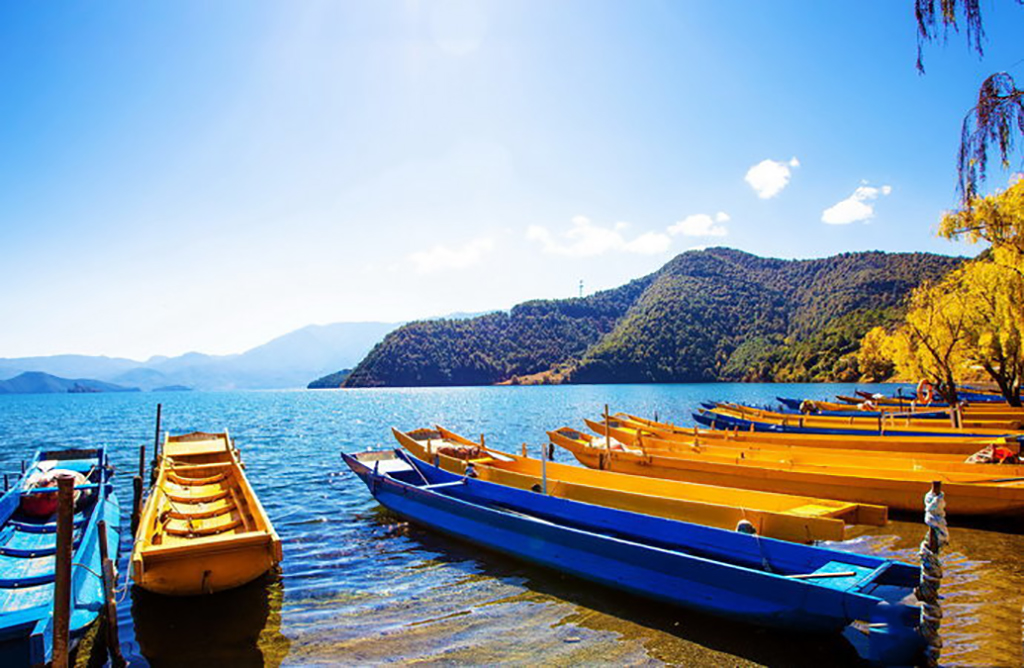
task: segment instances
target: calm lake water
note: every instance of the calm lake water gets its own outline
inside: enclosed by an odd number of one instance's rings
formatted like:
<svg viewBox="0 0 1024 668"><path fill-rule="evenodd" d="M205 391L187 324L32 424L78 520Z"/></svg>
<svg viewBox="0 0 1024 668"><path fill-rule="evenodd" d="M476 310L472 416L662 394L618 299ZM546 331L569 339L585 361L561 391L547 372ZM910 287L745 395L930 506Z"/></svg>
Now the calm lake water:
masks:
<svg viewBox="0 0 1024 668"><path fill-rule="evenodd" d="M389 426L409 429L439 423L466 435L486 434L489 445L511 449L527 443L535 454L546 441L543 431L598 416L605 406L685 424L700 401L718 399L767 404L777 395L823 398L852 391L851 385L705 384L701 385L557 386L375 390L0 396L0 471L15 473L37 448L107 445L118 470L117 485L123 508L121 574L126 573L130 545L128 510L140 443L152 447L156 403L163 403L164 428L174 433L228 429L241 449L249 477L285 543L281 573L235 591L199 599L167 599L128 589L119 609L122 646L133 665L294 665L408 662L488 664L634 664L838 666L861 665L849 638L792 636L731 623L640 600L503 558L404 524L377 505L362 484L342 466L338 452L393 446ZM1024 592L1024 539L1017 525L997 531L980 527L954 527L945 562L944 665L1022 666L1021 615ZM849 548L913 561L925 527L905 520L872 530L847 543Z"/></svg>

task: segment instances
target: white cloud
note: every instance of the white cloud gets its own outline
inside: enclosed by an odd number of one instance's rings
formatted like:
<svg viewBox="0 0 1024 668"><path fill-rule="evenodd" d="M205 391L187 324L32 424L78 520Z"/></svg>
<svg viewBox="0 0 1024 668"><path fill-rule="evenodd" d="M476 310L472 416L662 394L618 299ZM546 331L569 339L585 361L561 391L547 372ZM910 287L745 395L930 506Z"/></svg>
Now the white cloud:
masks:
<svg viewBox="0 0 1024 668"><path fill-rule="evenodd" d="M789 183L792 169L800 166L799 160L795 156L787 162L775 161L767 159L750 168L746 174L745 180L757 193L759 198L768 199L777 196Z"/></svg>
<svg viewBox="0 0 1024 668"><path fill-rule="evenodd" d="M616 223L610 228L597 226L584 216L577 216L572 219L572 227L567 231L556 235L545 227L534 225L528 227L526 235L527 239L541 243L543 252L551 254L578 257L586 257L599 255L612 251L616 251L640 254L658 254L667 250L671 242L668 236L662 233L648 232L628 241L621 233L630 225L623 222Z"/></svg>
<svg viewBox="0 0 1024 668"><path fill-rule="evenodd" d="M713 217L707 214L697 214L691 215L682 220L676 222L667 229L668 234L674 236L680 235L689 236L713 236L718 237L727 235L727 229L723 224L731 219L725 212L719 212Z"/></svg>
<svg viewBox="0 0 1024 668"><path fill-rule="evenodd" d="M435 246L428 250L416 252L409 255L409 259L413 264L418 273L429 273L449 269L463 269L480 263L485 255L494 249L494 241L485 237L471 241L459 247L452 248L440 245Z"/></svg>
<svg viewBox="0 0 1024 668"><path fill-rule="evenodd" d="M880 196L888 196L893 189L888 184L880 187L873 187L865 184L858 187L851 196L839 202L823 211L821 219L824 223L835 225L843 225L861 221L866 221L874 217L874 201Z"/></svg>
<svg viewBox="0 0 1024 668"><path fill-rule="evenodd" d="M651 255L666 252L671 245L671 238L664 233L648 232L627 243L624 247L624 250L634 253Z"/></svg>

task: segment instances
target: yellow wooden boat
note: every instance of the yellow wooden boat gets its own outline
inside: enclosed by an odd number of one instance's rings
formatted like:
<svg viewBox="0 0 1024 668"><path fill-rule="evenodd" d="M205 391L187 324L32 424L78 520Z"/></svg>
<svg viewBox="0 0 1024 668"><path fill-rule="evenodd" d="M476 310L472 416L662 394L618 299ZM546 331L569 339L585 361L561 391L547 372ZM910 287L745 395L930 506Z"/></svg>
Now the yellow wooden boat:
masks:
<svg viewBox="0 0 1024 668"><path fill-rule="evenodd" d="M853 429L874 432L899 433L903 431L952 434L969 432L973 435L988 436L997 436L1018 432L1022 426L1020 420L964 420L960 429L953 428L943 420L891 415L880 417L846 417L794 414L781 413L732 404L719 404L716 408L707 410L710 413L763 423L806 428L830 428Z"/></svg>
<svg viewBox="0 0 1024 668"><path fill-rule="evenodd" d="M816 434L785 432L751 431L732 429L707 429L695 427L683 427L626 414L617 414L611 418L627 429L638 430L659 438L696 443L730 442L756 444L794 445L818 448L858 451L907 453L913 456L936 453L966 457L979 451L990 445L1006 447L1016 452L1020 445L1013 437L944 437L940 439L926 436L884 436L867 434Z"/></svg>
<svg viewBox="0 0 1024 668"><path fill-rule="evenodd" d="M854 410L900 414L928 414L943 413L948 415L950 409L943 407L937 407L914 402L894 403L878 403L870 399L872 405L865 405L866 399L862 399L857 404L842 403L820 400L807 400L802 403L803 410L812 414L816 411L839 411L848 412ZM966 419L1017 421L1024 421L1024 408L1016 408L1003 404L991 404L980 403L964 405L960 407L961 416Z"/></svg>
<svg viewBox="0 0 1024 668"><path fill-rule="evenodd" d="M522 489L543 490L545 483L549 495L572 500L733 530L743 520L750 522L760 535L798 542L821 540L842 540L850 537L847 524L882 526L887 522L887 508L878 506L644 478L547 462L489 448L440 427L432 430L422 429L406 433L393 429L396 440L415 457L456 473L463 473L470 462L480 479Z"/></svg>
<svg viewBox="0 0 1024 668"><path fill-rule="evenodd" d="M824 449L795 445L786 445L708 441L698 444L649 436L630 439L637 433L586 420L589 427L601 436L591 444L595 447L605 447L605 434L611 435L611 446L641 454L652 453L668 457L699 457L705 459L713 458L728 461L740 459L778 463L785 466L800 465L822 467L851 467L900 471L926 471L944 473L966 473L973 476L988 475L995 477L1024 477L1024 466L1012 464L968 463L959 455L919 453L873 452L833 449Z"/></svg>
<svg viewBox="0 0 1024 668"><path fill-rule="evenodd" d="M861 467L872 461L878 461L879 465L887 468L908 466L912 468L928 467L934 464L953 464L971 467L988 466L980 464L966 464L965 454L942 452L930 452L923 448L913 452L889 450L867 450L835 446L821 447L810 442L787 439L758 438L767 432L702 431L698 433L673 433L662 436L642 428L629 425L612 417L608 422L584 419L585 424L596 434L603 437L609 436L615 441L640 451L651 449L662 450L694 450L711 453L718 452L738 456L740 451L766 451L793 458L810 458L821 462L843 465L852 462ZM1019 452L1019 444L1014 440L995 439L975 445L973 454L991 445L997 445L1015 454ZM789 434L767 434L771 436L785 436Z"/></svg>
<svg viewBox="0 0 1024 668"><path fill-rule="evenodd" d="M169 595L193 595L213 593L242 585L255 579L279 563L282 558L281 542L245 476L237 453L227 433L195 433L176 436L167 435L159 457L156 480L146 501L140 520L132 557L133 578L136 584L149 591Z"/></svg>
<svg viewBox="0 0 1024 668"><path fill-rule="evenodd" d="M934 481L943 481L947 512L958 515L1024 515L1024 479L1018 477L994 476L989 471L974 474L958 472L891 470L873 468L816 466L741 458L730 461L720 457L705 457L695 453L691 456L666 456L660 453L638 453L598 444L597 440L568 427L548 433L551 442L568 450L582 463L590 468L706 484L842 500L888 506L892 510L922 512L922 500Z"/></svg>

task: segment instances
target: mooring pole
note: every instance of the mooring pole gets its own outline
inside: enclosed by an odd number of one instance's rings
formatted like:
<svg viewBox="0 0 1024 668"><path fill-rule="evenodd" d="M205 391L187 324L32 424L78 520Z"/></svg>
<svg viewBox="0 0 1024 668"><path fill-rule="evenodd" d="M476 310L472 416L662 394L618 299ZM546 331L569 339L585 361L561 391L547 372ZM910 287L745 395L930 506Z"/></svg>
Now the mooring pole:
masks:
<svg viewBox="0 0 1024 668"><path fill-rule="evenodd" d="M137 475L133 477L133 500L131 520L131 527L133 538L137 533L140 521L142 504L143 488L143 479L141 475Z"/></svg>
<svg viewBox="0 0 1024 668"><path fill-rule="evenodd" d="M606 444L605 442L606 450L610 451L611 441L610 429L611 429L610 423L609 410L608 404L605 404L604 409L604 413Z"/></svg>
<svg viewBox="0 0 1024 668"><path fill-rule="evenodd" d="M138 475L144 478L145 470L145 461L146 447L144 443L139 446L139 460Z"/></svg>
<svg viewBox="0 0 1024 668"><path fill-rule="evenodd" d="M58 496L53 614L52 664L53 668L67 668L69 659L69 638L71 587L71 569L73 546L74 476L60 474L57 478Z"/></svg>
<svg viewBox="0 0 1024 668"><path fill-rule="evenodd" d="M542 485L541 490L544 495L547 495L548 491L547 480L547 459L544 447L542 445L541 450L541 463Z"/></svg>
<svg viewBox="0 0 1024 668"><path fill-rule="evenodd" d="M8 474L4 474L4 490L5 494L9 489L9 479Z"/></svg>
<svg viewBox="0 0 1024 668"><path fill-rule="evenodd" d="M109 557L109 552L106 521L100 520L98 524L98 534L101 559L105 607L106 642L112 665L118 667L122 667L127 665L121 652L118 632L116 602L114 591L116 580L113 563Z"/></svg>
<svg viewBox="0 0 1024 668"><path fill-rule="evenodd" d="M162 404L158 402L156 416L154 440L153 457L151 477L151 484L156 481L157 470L160 453L160 440L162 409Z"/></svg>

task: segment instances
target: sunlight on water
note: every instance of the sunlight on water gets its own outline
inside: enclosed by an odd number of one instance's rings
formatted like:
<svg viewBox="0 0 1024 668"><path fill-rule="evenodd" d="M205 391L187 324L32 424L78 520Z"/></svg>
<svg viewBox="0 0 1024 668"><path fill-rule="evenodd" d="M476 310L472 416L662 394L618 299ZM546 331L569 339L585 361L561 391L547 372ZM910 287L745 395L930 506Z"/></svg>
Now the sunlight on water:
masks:
<svg viewBox="0 0 1024 668"><path fill-rule="evenodd" d="M852 389L849 385L699 385L580 386L219 393L110 394L0 396L0 471L12 473L40 447L108 445L118 471L118 494L127 513L140 444L151 453L156 402L163 403L164 427L172 432L228 429L241 449L249 477L285 545L281 573L207 599L174 600L131 590L118 608L124 651L134 663L250 665L365 663L407 661L483 664L502 662L564 665L581 663L719 665L859 665L857 655L846 638L791 636L698 615L613 592L478 550L405 523L378 506L361 483L344 469L337 453L392 446L389 426L407 429L439 423L471 437L485 432L490 446L517 450L524 441L535 455L546 441L544 431L598 416L605 406L688 425L699 401L719 399L765 404L778 395L823 398ZM1024 600L1024 536L955 526L949 551L945 553L943 662L955 666L1021 665L1021 611ZM920 523L901 521L867 531L841 547L913 561L925 529ZM128 572L128 514L123 519L120 573Z"/></svg>

